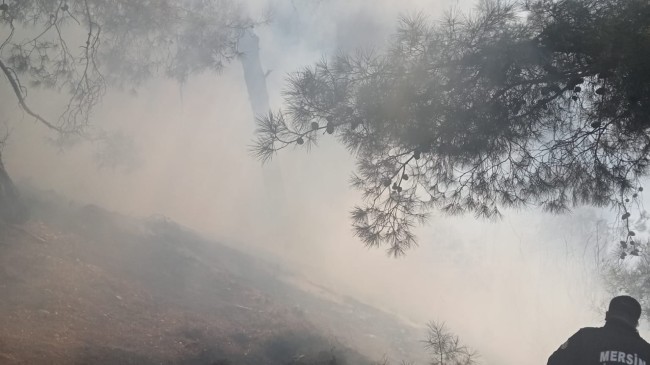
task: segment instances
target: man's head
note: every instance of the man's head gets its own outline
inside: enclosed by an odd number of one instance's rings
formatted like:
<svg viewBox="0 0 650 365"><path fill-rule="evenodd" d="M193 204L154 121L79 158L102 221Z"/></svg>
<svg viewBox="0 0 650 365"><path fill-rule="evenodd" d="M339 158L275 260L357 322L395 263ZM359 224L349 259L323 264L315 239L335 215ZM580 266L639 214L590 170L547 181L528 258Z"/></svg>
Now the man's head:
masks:
<svg viewBox="0 0 650 365"><path fill-rule="evenodd" d="M630 296L616 296L610 301L609 308L606 314L606 320L616 319L624 322L634 327L638 326L639 319L642 311L641 306L637 300Z"/></svg>

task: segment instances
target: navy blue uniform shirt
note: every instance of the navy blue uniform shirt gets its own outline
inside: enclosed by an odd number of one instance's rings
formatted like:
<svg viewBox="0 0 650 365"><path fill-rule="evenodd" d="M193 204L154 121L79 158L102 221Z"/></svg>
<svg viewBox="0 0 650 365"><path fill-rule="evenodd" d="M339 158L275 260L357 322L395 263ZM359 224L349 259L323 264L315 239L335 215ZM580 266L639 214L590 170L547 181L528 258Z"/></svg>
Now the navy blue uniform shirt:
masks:
<svg viewBox="0 0 650 365"><path fill-rule="evenodd" d="M583 328L573 335L548 358L548 365L650 365L650 344L640 337L636 329L622 322L610 319L602 328Z"/></svg>

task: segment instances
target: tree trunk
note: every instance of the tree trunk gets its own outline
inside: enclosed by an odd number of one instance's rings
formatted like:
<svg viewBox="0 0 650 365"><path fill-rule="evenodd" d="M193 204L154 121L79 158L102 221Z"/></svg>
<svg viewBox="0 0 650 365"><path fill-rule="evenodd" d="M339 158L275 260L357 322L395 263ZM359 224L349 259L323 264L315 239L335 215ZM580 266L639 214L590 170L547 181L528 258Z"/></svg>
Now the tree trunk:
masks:
<svg viewBox="0 0 650 365"><path fill-rule="evenodd" d="M242 54L240 60L243 67L245 80L252 109L255 117L266 116L269 111L269 99L266 82L266 74L263 70L260 57L259 40L258 36L254 33L252 29L247 29L244 33L239 42L239 50Z"/></svg>
<svg viewBox="0 0 650 365"><path fill-rule="evenodd" d="M14 184L6 170L2 161L2 155L0 152L0 220L14 224L21 224L27 221L29 217L27 209L24 203L21 199L17 190Z"/></svg>
<svg viewBox="0 0 650 365"><path fill-rule="evenodd" d="M242 54L240 61L243 67L244 75L252 110L255 118L267 116L270 110L269 98L266 81L266 74L263 69L260 56L259 37L250 29L248 28L240 40L239 49ZM269 163L264 165L263 170L264 181L267 199L268 213L272 219L280 216L286 219L286 196L282 174L278 163Z"/></svg>

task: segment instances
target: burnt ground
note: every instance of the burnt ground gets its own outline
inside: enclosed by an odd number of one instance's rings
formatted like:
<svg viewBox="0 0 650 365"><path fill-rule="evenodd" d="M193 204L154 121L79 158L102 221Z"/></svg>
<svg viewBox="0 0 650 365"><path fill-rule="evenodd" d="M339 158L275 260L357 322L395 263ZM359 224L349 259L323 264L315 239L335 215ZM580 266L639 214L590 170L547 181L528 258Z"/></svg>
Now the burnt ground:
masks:
<svg viewBox="0 0 650 365"><path fill-rule="evenodd" d="M389 315L345 297L332 299L291 283L301 279L270 263L209 240L163 217L139 220L106 211L96 206L75 204L55 195L30 190L23 194L31 210L31 220L22 226L0 224L0 364L197 364L215 365L238 364L367 364L372 363L355 349L360 349L375 360L386 354L415 358L419 357L418 331L401 324Z"/></svg>

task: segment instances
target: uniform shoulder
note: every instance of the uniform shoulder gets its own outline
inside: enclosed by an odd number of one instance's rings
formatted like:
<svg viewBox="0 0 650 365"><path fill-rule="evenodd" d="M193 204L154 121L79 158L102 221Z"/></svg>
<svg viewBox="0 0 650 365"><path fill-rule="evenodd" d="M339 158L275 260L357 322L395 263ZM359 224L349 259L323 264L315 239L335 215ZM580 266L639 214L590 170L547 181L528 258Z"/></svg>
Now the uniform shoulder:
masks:
<svg viewBox="0 0 650 365"><path fill-rule="evenodd" d="M643 352L645 355L646 356L650 357L650 345L645 339L640 336L639 337L639 342L637 342L640 346L639 350Z"/></svg>
<svg viewBox="0 0 650 365"><path fill-rule="evenodd" d="M580 329L573 335L576 337L584 337L597 336L603 332L603 328L601 327L585 327Z"/></svg>
<svg viewBox="0 0 650 365"><path fill-rule="evenodd" d="M645 339L640 336L639 337L643 345L649 350L650 350L650 343L648 343Z"/></svg>

